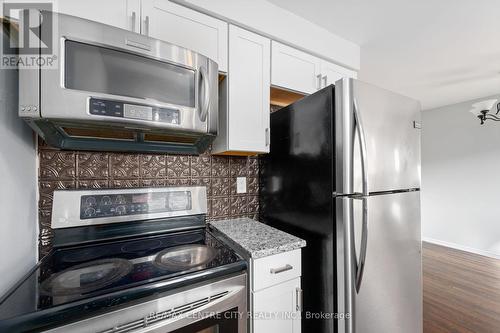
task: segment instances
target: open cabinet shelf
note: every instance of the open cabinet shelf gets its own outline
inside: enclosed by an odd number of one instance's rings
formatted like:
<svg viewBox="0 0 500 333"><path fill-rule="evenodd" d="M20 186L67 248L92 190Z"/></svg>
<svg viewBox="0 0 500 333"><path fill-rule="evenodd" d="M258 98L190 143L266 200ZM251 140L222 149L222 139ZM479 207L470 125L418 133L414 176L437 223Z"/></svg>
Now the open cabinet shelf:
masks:
<svg viewBox="0 0 500 333"><path fill-rule="evenodd" d="M288 90L276 87L271 87L270 90L270 103L271 105L275 105L283 107L287 106L302 98L307 95L304 94Z"/></svg>

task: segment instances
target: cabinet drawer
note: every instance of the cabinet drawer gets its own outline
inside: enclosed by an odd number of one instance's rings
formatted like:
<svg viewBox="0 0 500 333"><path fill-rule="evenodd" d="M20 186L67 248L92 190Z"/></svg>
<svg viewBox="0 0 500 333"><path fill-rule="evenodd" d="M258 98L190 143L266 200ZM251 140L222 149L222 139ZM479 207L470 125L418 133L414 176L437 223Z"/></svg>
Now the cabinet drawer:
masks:
<svg viewBox="0 0 500 333"><path fill-rule="evenodd" d="M252 260L252 290L257 291L283 282L301 276L301 249L257 259Z"/></svg>

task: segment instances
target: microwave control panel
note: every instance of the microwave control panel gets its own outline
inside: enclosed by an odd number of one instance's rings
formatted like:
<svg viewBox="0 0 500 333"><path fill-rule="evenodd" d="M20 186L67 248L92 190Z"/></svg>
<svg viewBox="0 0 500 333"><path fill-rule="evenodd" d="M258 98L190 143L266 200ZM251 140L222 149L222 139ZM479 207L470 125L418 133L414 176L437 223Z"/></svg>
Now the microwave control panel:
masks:
<svg viewBox="0 0 500 333"><path fill-rule="evenodd" d="M80 219L89 219L129 215L146 214L179 211L186 211L192 209L192 200L190 191L172 191L168 192L138 193L95 195L85 195L80 197Z"/></svg>
<svg viewBox="0 0 500 333"><path fill-rule="evenodd" d="M159 122L178 125L180 122L180 110L167 108L125 103L117 101L107 100L102 99L90 98L89 103L89 114L94 115L134 119Z"/></svg>

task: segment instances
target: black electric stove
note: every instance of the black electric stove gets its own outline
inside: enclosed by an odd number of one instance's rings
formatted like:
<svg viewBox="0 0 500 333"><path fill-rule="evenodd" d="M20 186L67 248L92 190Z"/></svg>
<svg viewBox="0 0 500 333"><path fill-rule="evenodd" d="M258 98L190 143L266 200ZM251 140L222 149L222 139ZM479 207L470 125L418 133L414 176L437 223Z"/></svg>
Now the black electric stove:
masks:
<svg viewBox="0 0 500 333"><path fill-rule="evenodd" d="M70 239L77 234L84 235L85 242L56 248L38 264L36 268L8 294L0 303L0 332L36 331L56 326L133 304L135 302L143 302L180 288L187 287L240 272L246 269L246 262L229 247L210 233L204 226L194 227L191 220L188 230L180 231L178 219L167 218L146 223L138 221L135 235L130 223L116 231L118 226L89 226L70 229L66 236ZM100 235L97 240L91 241L89 235ZM176 226L175 230L163 230L172 224ZM113 235L113 239L107 239L101 235ZM204 220L204 216L197 215L197 221ZM131 237L115 237L124 234ZM59 234L63 239L65 234Z"/></svg>

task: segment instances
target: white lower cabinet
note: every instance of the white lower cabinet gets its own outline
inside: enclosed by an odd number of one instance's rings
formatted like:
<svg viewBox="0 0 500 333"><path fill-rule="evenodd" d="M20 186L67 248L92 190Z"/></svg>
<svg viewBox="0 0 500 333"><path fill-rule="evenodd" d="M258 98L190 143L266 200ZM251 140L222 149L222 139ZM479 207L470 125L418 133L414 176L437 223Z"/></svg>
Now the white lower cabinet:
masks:
<svg viewBox="0 0 500 333"><path fill-rule="evenodd" d="M258 259L251 260L250 268L251 280L250 284L251 324L251 332L256 333L301 333L301 321L300 317L302 309L301 268L301 249L292 251L278 254Z"/></svg>
<svg viewBox="0 0 500 333"><path fill-rule="evenodd" d="M275 333L297 333L301 332L301 327L299 302L301 297L300 278L295 279L252 293L253 301L253 333L264 333L268 332Z"/></svg>

